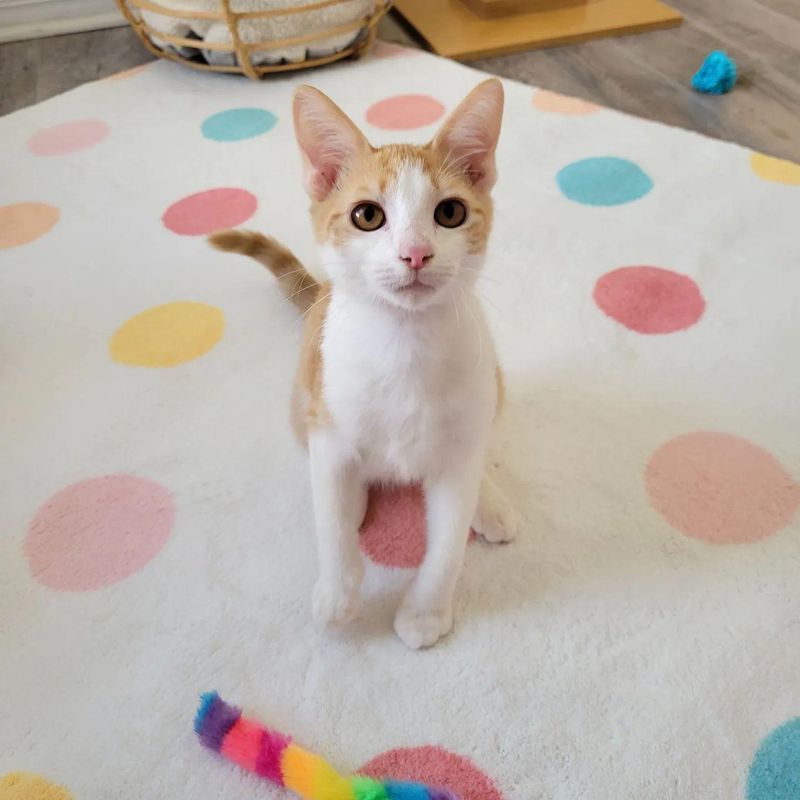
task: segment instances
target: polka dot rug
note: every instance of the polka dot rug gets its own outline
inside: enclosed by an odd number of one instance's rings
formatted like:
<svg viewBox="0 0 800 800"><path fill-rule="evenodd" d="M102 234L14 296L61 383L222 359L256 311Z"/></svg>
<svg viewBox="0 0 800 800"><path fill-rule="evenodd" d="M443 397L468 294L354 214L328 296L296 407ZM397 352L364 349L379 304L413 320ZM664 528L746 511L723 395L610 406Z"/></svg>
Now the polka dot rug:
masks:
<svg viewBox="0 0 800 800"><path fill-rule="evenodd" d="M497 549L472 540L458 594L457 629L431 652L409 653L391 632L392 611L426 548L421 492L413 486L373 492L361 543L368 570L363 614L351 628L335 636L315 632L308 607L316 569L306 459L289 432L288 406L299 335L298 316L258 265L210 250L204 235L224 226L249 226L277 236L310 264L316 263L289 116L293 87L309 80L334 97L376 143L427 140L450 109L482 76L464 66L383 44L363 61L258 83L193 73L162 62L86 86L0 120L0 325L2 417L0 421L0 800L58 800L286 797L198 747L190 726L199 693L212 688L351 771L446 785L468 800L690 800L796 800L800 797L799 590L800 569L800 324L800 166L508 81L494 229L485 277L479 283L507 376L508 404L492 446L493 461L522 513L520 541Z"/></svg>

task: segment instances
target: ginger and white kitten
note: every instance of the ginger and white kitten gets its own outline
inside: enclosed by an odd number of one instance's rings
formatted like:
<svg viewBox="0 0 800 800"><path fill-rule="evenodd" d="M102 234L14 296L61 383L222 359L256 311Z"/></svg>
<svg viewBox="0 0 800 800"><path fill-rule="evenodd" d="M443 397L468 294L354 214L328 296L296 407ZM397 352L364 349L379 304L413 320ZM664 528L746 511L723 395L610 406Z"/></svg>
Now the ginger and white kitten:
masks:
<svg viewBox="0 0 800 800"><path fill-rule="evenodd" d="M484 314L473 290L483 264L492 215L490 191L495 181L495 152L501 125L503 90L500 81L490 78L476 87L447 119L433 141L423 146L395 145L373 148L348 117L329 98L310 86L299 87L294 96L294 124L304 166L305 186L311 198L311 216L328 281L318 285L291 253L272 239L248 232L226 231L210 237L217 248L248 254L268 265L287 293L306 312L303 345L293 401L293 421L299 437L308 444L319 555L319 576L313 595L313 615L320 624L347 623L358 611L364 569L358 539L370 484L422 482L426 500L428 544L425 558L395 617L395 631L410 648L430 647L453 627L453 599L471 526L489 542L510 541L516 532L515 514L484 468L491 425L502 401L502 381Z"/></svg>

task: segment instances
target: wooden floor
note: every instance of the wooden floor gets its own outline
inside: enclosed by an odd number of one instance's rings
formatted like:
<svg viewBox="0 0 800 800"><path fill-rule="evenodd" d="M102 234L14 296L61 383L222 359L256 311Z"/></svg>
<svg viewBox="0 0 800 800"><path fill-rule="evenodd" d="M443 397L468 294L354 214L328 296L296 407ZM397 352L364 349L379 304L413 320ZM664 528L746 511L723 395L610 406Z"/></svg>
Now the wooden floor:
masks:
<svg viewBox="0 0 800 800"><path fill-rule="evenodd" d="M579 97L631 113L739 143L764 152L800 162L800 0L671 0L671 4L685 14L685 24L675 29L476 61L472 65L485 71ZM152 59L128 28L115 29L0 45L0 115L21 108L78 85ZM732 93L721 97L701 96L690 89L690 78L708 52L715 49L725 49L739 64L741 79ZM414 35L393 20L383 21L380 36L393 41L414 42Z"/></svg>

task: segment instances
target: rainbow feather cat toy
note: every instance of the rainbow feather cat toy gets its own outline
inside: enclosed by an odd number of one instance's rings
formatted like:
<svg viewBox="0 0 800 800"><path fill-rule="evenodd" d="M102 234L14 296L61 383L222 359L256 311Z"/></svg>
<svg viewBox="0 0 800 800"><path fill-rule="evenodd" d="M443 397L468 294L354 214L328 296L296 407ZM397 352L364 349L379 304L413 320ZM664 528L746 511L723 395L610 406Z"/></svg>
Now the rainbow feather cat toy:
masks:
<svg viewBox="0 0 800 800"><path fill-rule="evenodd" d="M276 785L292 790L304 800L462 800L459 796L448 790L428 787L417 783L390 781L379 781L366 776L342 776L322 758L299 747L288 735L274 731L242 716L241 710L224 702L215 691L203 695L195 720L194 728L203 745L244 768L255 773Z"/></svg>

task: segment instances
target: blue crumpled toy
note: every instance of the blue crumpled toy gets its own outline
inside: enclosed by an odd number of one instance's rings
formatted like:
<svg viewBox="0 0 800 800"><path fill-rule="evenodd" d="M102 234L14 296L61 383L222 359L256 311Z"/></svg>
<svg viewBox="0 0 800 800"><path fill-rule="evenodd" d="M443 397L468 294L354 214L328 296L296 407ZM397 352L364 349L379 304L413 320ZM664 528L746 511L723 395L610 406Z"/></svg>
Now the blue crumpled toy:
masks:
<svg viewBox="0 0 800 800"><path fill-rule="evenodd" d="M737 78L737 70L735 62L723 51L713 51L708 55L699 69L692 79L692 85L694 89L702 93L721 94L729 92L733 87Z"/></svg>

